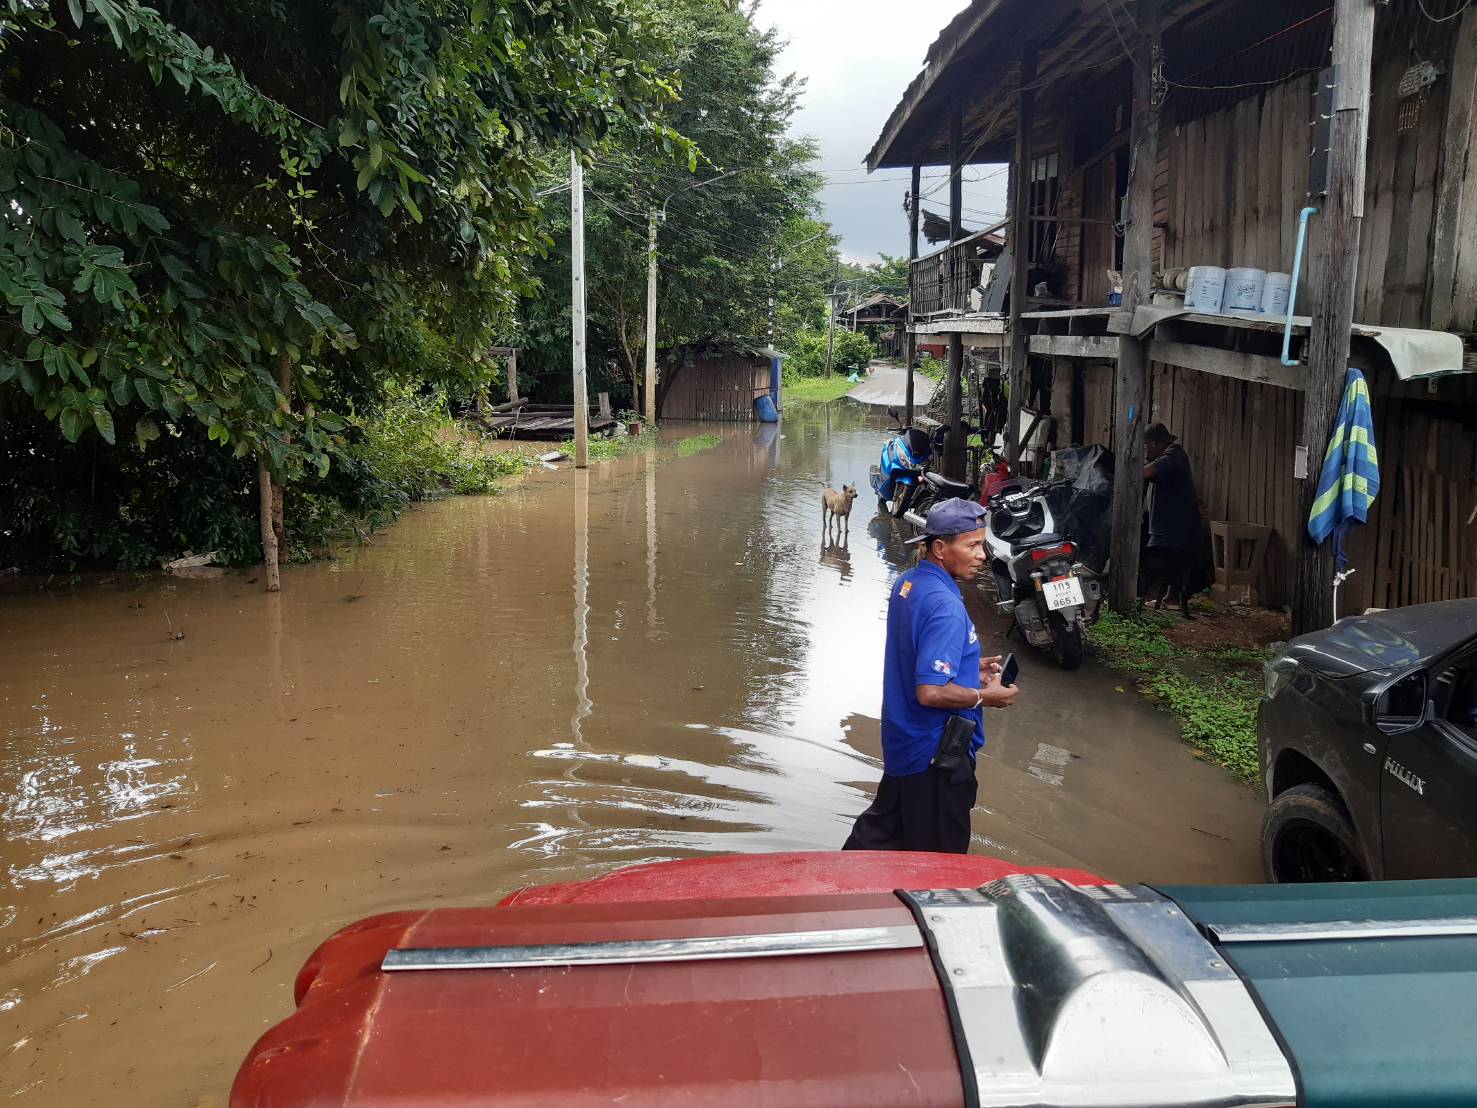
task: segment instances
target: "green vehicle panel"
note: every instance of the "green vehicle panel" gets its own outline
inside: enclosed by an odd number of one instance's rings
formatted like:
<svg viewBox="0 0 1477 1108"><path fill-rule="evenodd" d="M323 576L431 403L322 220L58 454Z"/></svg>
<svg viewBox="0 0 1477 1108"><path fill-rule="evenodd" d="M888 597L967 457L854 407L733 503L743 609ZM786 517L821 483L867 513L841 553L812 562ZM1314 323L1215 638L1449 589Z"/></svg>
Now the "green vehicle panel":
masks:
<svg viewBox="0 0 1477 1108"><path fill-rule="evenodd" d="M1162 888L1198 923L1254 991L1284 1045L1298 1077L1301 1104L1309 1108L1444 1108L1477 1104L1477 879L1310 885ZM1315 938L1297 929L1327 923L1339 937ZM1273 938L1280 927L1291 937Z"/></svg>

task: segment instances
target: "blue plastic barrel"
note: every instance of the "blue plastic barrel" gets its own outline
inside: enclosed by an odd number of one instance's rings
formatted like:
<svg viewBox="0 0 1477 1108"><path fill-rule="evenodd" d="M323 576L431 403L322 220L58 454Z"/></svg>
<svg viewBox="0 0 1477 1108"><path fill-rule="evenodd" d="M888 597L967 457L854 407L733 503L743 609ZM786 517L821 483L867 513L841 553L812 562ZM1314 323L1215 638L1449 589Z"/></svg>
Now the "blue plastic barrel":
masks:
<svg viewBox="0 0 1477 1108"><path fill-rule="evenodd" d="M773 399L767 393L755 399L754 406L758 419L764 423L777 423L778 415Z"/></svg>

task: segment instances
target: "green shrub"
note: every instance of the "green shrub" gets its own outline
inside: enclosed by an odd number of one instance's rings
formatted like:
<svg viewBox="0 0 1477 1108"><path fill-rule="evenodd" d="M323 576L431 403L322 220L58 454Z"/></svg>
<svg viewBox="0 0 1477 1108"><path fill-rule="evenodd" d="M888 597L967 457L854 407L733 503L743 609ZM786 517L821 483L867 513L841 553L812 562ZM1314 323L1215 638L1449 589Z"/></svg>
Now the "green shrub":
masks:
<svg viewBox="0 0 1477 1108"><path fill-rule="evenodd" d="M409 504L453 494L482 495L495 493L497 480L522 472L532 461L524 452L488 454L466 439L447 413L444 401L439 395L392 389L389 400L376 412L350 420L350 444L325 477L306 480L290 489L285 506L290 560L303 561L322 555L394 520Z"/></svg>
<svg viewBox="0 0 1477 1108"><path fill-rule="evenodd" d="M786 379L824 377L830 336L826 330L801 330L791 338L784 372ZM835 347L832 357L833 373L847 374L865 368L876 355L876 348L864 333L836 330Z"/></svg>
<svg viewBox="0 0 1477 1108"><path fill-rule="evenodd" d="M409 502L450 494L485 494L495 492L495 479L522 470L528 459L517 454L486 454L460 437L439 395L417 395L402 389L372 418L354 421L361 433L350 447L349 454L364 463L375 478L393 488Z"/></svg>
<svg viewBox="0 0 1477 1108"><path fill-rule="evenodd" d="M918 373L934 381L943 381L947 374L947 363L935 357L927 351L923 351L919 357Z"/></svg>

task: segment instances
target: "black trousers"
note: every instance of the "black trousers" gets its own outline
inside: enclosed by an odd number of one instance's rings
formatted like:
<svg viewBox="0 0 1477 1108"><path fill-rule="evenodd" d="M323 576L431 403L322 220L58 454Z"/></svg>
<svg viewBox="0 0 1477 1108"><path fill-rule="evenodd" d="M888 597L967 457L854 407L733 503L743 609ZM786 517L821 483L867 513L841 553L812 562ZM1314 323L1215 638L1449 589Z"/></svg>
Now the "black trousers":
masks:
<svg viewBox="0 0 1477 1108"><path fill-rule="evenodd" d="M1188 598L1188 587L1190 574L1193 564L1193 552L1187 549L1156 546L1150 546L1144 552L1144 566L1149 595L1153 600L1172 595L1175 602L1184 603Z"/></svg>
<svg viewBox="0 0 1477 1108"><path fill-rule="evenodd" d="M849 850L919 851L968 854L970 841L970 814L977 798L978 782L973 771L962 781L953 781L947 771L931 768L921 773L903 776L883 775L872 805L859 816L842 849Z"/></svg>

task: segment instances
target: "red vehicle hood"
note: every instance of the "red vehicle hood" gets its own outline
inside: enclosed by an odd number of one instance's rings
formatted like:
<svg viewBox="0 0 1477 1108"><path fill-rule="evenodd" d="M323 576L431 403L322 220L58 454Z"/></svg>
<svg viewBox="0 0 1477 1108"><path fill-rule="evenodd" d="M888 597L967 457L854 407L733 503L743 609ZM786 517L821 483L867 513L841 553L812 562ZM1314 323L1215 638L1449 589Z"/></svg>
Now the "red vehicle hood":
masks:
<svg viewBox="0 0 1477 1108"><path fill-rule="evenodd" d="M710 858L637 867L591 881L519 891L497 908L411 911L378 916L344 928L316 950L297 978L297 1012L261 1038L238 1074L230 1100L235 1108L395 1105L577 1105L612 1104L877 1105L965 1103L948 1010L928 953L922 946L809 955L570 967L383 972L380 963L390 949L507 946L752 935L913 926L911 911L892 893L897 888L977 887L1020 869L986 857L831 853ZM1055 871L1064 880L1095 885L1101 880L1077 871Z"/></svg>

